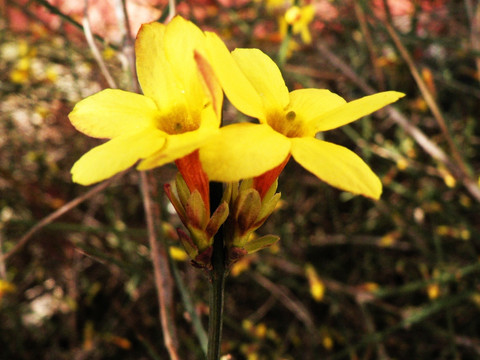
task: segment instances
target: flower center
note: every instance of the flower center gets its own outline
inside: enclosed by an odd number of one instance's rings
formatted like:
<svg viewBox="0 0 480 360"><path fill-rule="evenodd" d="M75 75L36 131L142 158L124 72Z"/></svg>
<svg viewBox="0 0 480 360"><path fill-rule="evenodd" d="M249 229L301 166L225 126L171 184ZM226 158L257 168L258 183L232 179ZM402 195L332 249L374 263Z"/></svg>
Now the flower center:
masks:
<svg viewBox="0 0 480 360"><path fill-rule="evenodd" d="M296 114L294 110L290 110L286 112L278 112L272 113L267 116L267 123L275 130L290 138L295 137L300 137L304 135L306 131L303 123Z"/></svg>
<svg viewBox="0 0 480 360"><path fill-rule="evenodd" d="M173 108L169 113L159 113L155 120L155 125L158 129L163 131L170 135L181 134L190 131L196 130L198 127L198 122L193 121L191 114L188 113L187 109L181 106Z"/></svg>

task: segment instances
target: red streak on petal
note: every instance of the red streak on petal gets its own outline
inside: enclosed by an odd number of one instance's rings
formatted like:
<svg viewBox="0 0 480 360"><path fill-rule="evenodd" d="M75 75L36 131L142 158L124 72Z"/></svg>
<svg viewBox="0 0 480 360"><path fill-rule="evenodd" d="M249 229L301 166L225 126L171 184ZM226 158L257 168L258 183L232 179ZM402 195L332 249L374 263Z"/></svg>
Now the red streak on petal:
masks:
<svg viewBox="0 0 480 360"><path fill-rule="evenodd" d="M186 156L175 161L177 167L179 171L183 177L191 193L195 190L199 191L201 195L203 200L208 214L210 214L209 193L209 182L208 178L201 165L199 158L199 151L197 150Z"/></svg>
<svg viewBox="0 0 480 360"><path fill-rule="evenodd" d="M281 164L259 176L255 177L253 186L259 193L262 200L268 191L274 182L278 177L288 162L291 155L288 155L284 161Z"/></svg>
<svg viewBox="0 0 480 360"><path fill-rule="evenodd" d="M221 117L222 104L223 98L223 94L222 89L209 63L199 52L195 51L194 53L194 57L201 75L202 75L203 83L207 91L206 92L210 95L210 99L212 103L213 108L217 116Z"/></svg>

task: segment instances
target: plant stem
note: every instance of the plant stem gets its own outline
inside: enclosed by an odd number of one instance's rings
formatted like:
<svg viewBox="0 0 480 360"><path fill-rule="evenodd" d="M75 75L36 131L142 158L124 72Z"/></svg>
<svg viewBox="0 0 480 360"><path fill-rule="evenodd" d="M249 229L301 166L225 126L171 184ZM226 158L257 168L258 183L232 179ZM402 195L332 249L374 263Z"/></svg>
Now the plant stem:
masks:
<svg viewBox="0 0 480 360"><path fill-rule="evenodd" d="M207 360L218 360L220 356L222 332L225 282L226 274L225 257L224 238L223 225L217 233L214 238L212 258L212 269L210 273L210 279L211 283L209 301L209 310L208 345ZM221 183L212 182L210 185L210 195L211 211L214 211L220 203L223 190Z"/></svg>
<svg viewBox="0 0 480 360"><path fill-rule="evenodd" d="M218 360L220 356L221 339L222 335L223 319L224 294L226 273L224 264L218 267L218 263L214 264L214 268L211 273L211 285L209 302L210 308L208 338L208 345L207 360ZM215 244L220 241L214 240L213 262L215 263L215 257L223 263L224 263L223 254L215 255L215 253L223 253L223 240L223 236L219 236L221 242L217 248L217 252Z"/></svg>
<svg viewBox="0 0 480 360"><path fill-rule="evenodd" d="M288 25L286 34L285 35L284 39L283 39L278 52L277 61L281 70L283 68L286 62L287 58L288 47L292 37L292 25Z"/></svg>

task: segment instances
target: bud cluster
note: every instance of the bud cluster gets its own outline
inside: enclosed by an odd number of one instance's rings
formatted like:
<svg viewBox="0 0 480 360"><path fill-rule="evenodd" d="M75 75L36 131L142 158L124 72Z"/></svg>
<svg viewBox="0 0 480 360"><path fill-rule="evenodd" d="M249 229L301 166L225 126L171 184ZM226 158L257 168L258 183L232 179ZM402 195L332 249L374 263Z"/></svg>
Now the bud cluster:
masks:
<svg viewBox="0 0 480 360"><path fill-rule="evenodd" d="M185 250L192 260L192 264L199 267L210 269L214 237L227 218L229 213L229 209L226 202L222 202L210 217L208 204L205 204L203 198L198 190L190 191L181 174L178 173L173 187L169 184L165 184L165 191L181 220L190 234L188 234L181 229L177 229L180 240L184 246Z"/></svg>
<svg viewBox="0 0 480 360"><path fill-rule="evenodd" d="M225 224L225 235L227 250L227 265L235 262L245 255L252 253L269 246L279 240L279 237L274 235L268 235L258 238L252 238L252 234L264 223L274 210L282 194L276 193L278 181L274 182L265 194L262 199L259 191L255 188L253 179L248 179L241 182L227 185L224 195L224 200L230 205L230 215Z"/></svg>
<svg viewBox="0 0 480 360"><path fill-rule="evenodd" d="M262 198L259 191L255 188L253 178L244 181L226 184L221 202L210 217L209 204L205 204L203 198L198 190L191 191L179 172L174 183L165 185L165 190L167 195L187 230L189 234L181 229L177 229L180 240L195 266L210 269L214 237L223 224L226 256L226 265L229 266L245 255L252 253L269 246L279 240L279 236L269 235L258 238L254 238L253 234L266 220L274 210L282 194L276 193L278 182L274 181Z"/></svg>

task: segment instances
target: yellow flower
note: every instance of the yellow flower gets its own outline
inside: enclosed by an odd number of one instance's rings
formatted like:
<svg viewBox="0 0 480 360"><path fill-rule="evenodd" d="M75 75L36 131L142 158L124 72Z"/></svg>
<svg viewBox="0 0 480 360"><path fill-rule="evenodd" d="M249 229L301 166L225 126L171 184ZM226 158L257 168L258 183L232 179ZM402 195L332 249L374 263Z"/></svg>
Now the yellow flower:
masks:
<svg viewBox="0 0 480 360"><path fill-rule="evenodd" d="M302 41L306 44L310 44L312 41L312 37L309 28L310 23L313 21L315 14L315 9L312 3L301 7L295 6L290 7L285 13L285 14L280 20L280 30L283 38L287 31L287 25L291 25L293 34L300 34Z"/></svg>
<svg viewBox="0 0 480 360"><path fill-rule="evenodd" d="M216 133L220 124L220 112L223 95L220 88L211 83L212 79L206 77L203 71L201 76L194 56L205 56L205 35L194 24L176 16L168 25L153 23L143 25L137 37L135 47L138 78L144 95L113 89L106 89L79 102L68 116L74 127L85 134L94 137L111 139L89 151L76 162L71 171L75 182L86 185L106 179L140 161L137 169L146 170L182 158L192 153L212 135Z"/></svg>
<svg viewBox="0 0 480 360"><path fill-rule="evenodd" d="M314 138L316 133L337 128L367 115L404 96L404 94L392 91L384 92L362 98L348 103L338 95L324 89L306 89L296 90L289 93L278 67L269 57L257 49L236 49L231 54L220 39L213 33L206 33L208 50L212 67L228 98L236 108L245 114L258 119L260 124L245 123L235 124L222 128L218 136L200 149L200 157L204 169L211 180L229 182L258 176L282 164L291 155L299 164L325 182L340 189L378 199L382 191L381 181L356 154L344 147Z"/></svg>

